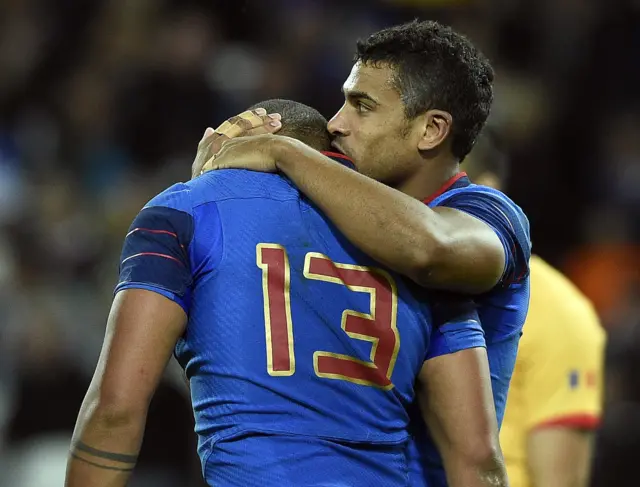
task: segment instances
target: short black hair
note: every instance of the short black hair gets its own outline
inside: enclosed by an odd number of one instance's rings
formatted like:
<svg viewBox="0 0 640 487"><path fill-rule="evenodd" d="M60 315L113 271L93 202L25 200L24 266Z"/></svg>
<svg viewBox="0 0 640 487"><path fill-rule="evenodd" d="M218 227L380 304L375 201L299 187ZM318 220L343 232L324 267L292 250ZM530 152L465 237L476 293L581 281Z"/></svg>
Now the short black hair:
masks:
<svg viewBox="0 0 640 487"><path fill-rule="evenodd" d="M461 161L470 152L489 115L493 98L493 87L494 71L489 61L467 38L448 27L433 21L416 21L384 29L357 43L356 62L379 64L387 64L397 71L396 87L404 100L406 118L411 119L431 109L445 110L452 115L452 154Z"/></svg>
<svg viewBox="0 0 640 487"><path fill-rule="evenodd" d="M301 141L315 149L321 151L327 151L331 150L331 138L327 128L327 119L317 110L304 104L295 101L283 99L274 99L257 103L249 109L254 110L258 108L264 108L269 113L279 113L282 117L282 128L276 135L288 136Z"/></svg>

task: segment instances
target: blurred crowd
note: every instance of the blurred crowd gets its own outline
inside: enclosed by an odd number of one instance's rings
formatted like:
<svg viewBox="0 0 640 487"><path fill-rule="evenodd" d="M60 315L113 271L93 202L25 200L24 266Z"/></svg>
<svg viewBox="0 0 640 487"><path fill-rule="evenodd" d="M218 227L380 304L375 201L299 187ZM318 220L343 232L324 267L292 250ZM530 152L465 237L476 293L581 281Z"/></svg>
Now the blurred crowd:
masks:
<svg viewBox="0 0 640 487"><path fill-rule="evenodd" d="M638 1L558 0L341 0L109 0L2 0L0 7L0 466L0 486L59 486L71 431L98 356L118 267L120 246L130 222L146 201L170 184L189 177L191 161L204 130L262 100L275 97L295 99L314 106L330 118L343 102L340 88L351 67L355 40L377 29L417 17L441 20L470 36L491 59L497 72L496 99L489 125L510 165L509 194L529 213L535 251L564 270L594 302L607 328L640 319L640 102L640 18ZM132 486L199 485L190 410L179 371L170 371L154 403L139 470Z"/></svg>

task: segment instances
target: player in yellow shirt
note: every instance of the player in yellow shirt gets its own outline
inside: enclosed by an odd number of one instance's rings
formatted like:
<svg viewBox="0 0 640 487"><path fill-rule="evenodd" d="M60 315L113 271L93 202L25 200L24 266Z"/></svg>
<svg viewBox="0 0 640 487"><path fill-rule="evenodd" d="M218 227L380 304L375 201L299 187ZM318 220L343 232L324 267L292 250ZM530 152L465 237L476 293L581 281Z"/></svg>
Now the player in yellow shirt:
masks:
<svg viewBox="0 0 640 487"><path fill-rule="evenodd" d="M598 426L601 409L602 372L605 335L593 306L565 276L538 257L533 255L530 262L531 276L531 298L529 310L510 387L500 439L512 487L583 487L587 485L591 459L593 430ZM465 167L473 182L499 188L506 173L506 160L488 136L479 142Z"/></svg>

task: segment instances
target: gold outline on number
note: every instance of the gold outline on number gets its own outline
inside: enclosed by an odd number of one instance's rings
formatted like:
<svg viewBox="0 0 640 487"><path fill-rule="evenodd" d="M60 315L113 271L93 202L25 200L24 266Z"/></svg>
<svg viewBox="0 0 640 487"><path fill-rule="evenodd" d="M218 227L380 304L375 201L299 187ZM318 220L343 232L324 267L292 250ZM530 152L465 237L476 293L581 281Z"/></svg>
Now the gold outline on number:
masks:
<svg viewBox="0 0 640 487"><path fill-rule="evenodd" d="M387 391L394 387L393 382L385 387L367 380L337 374L320 372L318 368L318 361L320 357L330 357L359 364L369 368L377 368L374 361L379 341L377 337L347 331L346 327L348 315L374 321L376 313L376 289L372 287L348 285L338 278L310 272L311 259L315 258L329 261L335 267L339 269L353 270L381 276L387 281L391 290L392 298L391 320L390 327L394 334L395 340L394 349L385 375L390 381L396 363L400 345L400 337L397 328L397 287L393 278L385 270L363 266L335 263L330 258L323 254L315 252L310 252L305 255L304 276L309 279L318 280L337 284L347 287L350 291L370 293L370 313L363 313L352 310L343 311L341 322L341 328L351 338L372 342L370 357L370 362L366 362L347 355L317 350L314 354L314 369L317 376L326 378L344 380L358 384L376 387Z"/></svg>
<svg viewBox="0 0 640 487"><path fill-rule="evenodd" d="M290 266L286 249L281 245L277 244L259 243L256 247L256 264L262 271L262 279L263 301L265 328L267 363L267 370L270 376L292 376L295 372L295 354L294 349L293 326L291 314L290 287ZM289 360L289 370L277 371L273 369L273 351L271 331L271 318L269 302L269 266L262 261L262 253L263 249L279 249L283 251L284 259L284 292L285 314L288 340Z"/></svg>

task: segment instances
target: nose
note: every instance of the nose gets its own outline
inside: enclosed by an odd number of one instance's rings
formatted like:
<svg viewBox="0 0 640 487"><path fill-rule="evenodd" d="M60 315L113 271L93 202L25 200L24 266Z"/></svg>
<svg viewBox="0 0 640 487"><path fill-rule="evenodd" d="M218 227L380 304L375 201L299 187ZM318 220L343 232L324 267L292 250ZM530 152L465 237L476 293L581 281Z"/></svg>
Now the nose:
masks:
<svg viewBox="0 0 640 487"><path fill-rule="evenodd" d="M328 122L327 129L331 135L336 136L344 136L349 135L349 131L346 119L344 112L345 106L343 106L339 112L335 114L333 118Z"/></svg>

